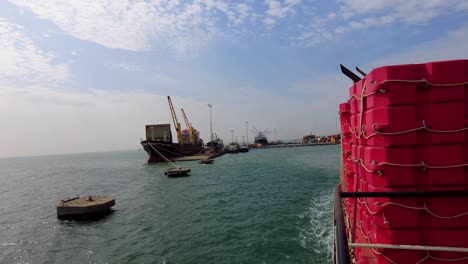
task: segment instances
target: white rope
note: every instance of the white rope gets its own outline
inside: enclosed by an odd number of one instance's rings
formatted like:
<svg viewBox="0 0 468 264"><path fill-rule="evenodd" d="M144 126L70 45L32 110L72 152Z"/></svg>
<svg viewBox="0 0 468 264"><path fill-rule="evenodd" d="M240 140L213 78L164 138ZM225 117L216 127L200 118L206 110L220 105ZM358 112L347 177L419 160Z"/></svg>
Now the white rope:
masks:
<svg viewBox="0 0 468 264"><path fill-rule="evenodd" d="M155 147L159 149L163 150L169 153L183 157L186 157L183 155L178 153L172 152L166 149L160 147L156 145Z"/></svg>
<svg viewBox="0 0 468 264"><path fill-rule="evenodd" d="M424 202L423 207L420 207L410 206L398 203L392 202L388 202L381 204L380 202L376 202L375 205L381 207L385 207L391 205L396 206L407 209L414 210L422 210L427 212L433 216L440 219L446 219L444 220L459 218L468 215L468 212L461 213L456 215L446 216L439 215L435 213L434 213ZM362 201L358 199L359 204L364 204L369 214L374 215L375 215L380 211L373 211L369 208L367 200ZM385 220L384 221L387 225L388 223L389 222Z"/></svg>
<svg viewBox="0 0 468 264"><path fill-rule="evenodd" d="M181 168L179 167L172 162L163 155L154 147L153 146L148 140L147 142L152 149L159 155L167 162L171 164L176 168Z"/></svg>
<svg viewBox="0 0 468 264"><path fill-rule="evenodd" d="M421 167L424 169L422 170L431 169L448 169L455 168L468 167L468 163L457 164L449 165L443 165L439 166L429 165L422 161L418 163L414 164L402 164L387 162L381 162L377 163L376 161L370 160L372 161L368 161L374 166L383 166L383 165L399 167ZM377 173L382 176L382 171L378 170L373 170L367 167L365 164L364 160L355 158L349 155L348 160L354 161L356 163L360 164L364 170L365 170L370 173Z"/></svg>
<svg viewBox="0 0 468 264"><path fill-rule="evenodd" d="M381 252L374 249L377 248L387 248L385 247L376 247L371 245L382 245L383 244L373 244L370 239L370 232L367 232L367 236L363 234L362 225L355 224L359 227L360 232L365 239L370 243L367 244L372 246L365 246L366 244L357 244L363 246L363 247L370 248L373 253L379 255L383 257L388 261L393 264L398 264L391 259ZM432 248L431 251L436 251L457 252L461 252L463 253L468 252L468 248L448 247L424 246L415 245L417 246L404 245L410 247L425 247ZM430 258L436 260L448 262L452 262L459 261L468 260L468 257L464 257L455 259L450 259L438 258L433 256L429 253L429 249L425 249L421 248L420 250L426 250L426 256L421 259L415 264L420 264L424 262ZM410 248L388 248L386 249L404 249L408 250ZM353 243L349 243L350 247L354 248ZM391 245L386 244L390 247ZM394 245L397 246L402 246L400 245ZM415 249L413 250L419 250Z"/></svg>
<svg viewBox="0 0 468 264"><path fill-rule="evenodd" d="M423 250L430 251L434 251L455 252L459 252L468 253L468 248L454 247L431 246L417 245L411 245L389 244L374 244L352 243L348 243L349 247L354 248L376 248L387 249L408 250L415 250L419 251Z"/></svg>
<svg viewBox="0 0 468 264"><path fill-rule="evenodd" d="M383 84L389 82L393 82L412 83L420 83L422 82L426 84L426 86L443 87L460 86L467 85L468 83L468 82L457 83L447 84L440 84L432 83L427 80L423 78L424 79L416 80L409 80L393 79L385 80L380 83Z"/></svg>

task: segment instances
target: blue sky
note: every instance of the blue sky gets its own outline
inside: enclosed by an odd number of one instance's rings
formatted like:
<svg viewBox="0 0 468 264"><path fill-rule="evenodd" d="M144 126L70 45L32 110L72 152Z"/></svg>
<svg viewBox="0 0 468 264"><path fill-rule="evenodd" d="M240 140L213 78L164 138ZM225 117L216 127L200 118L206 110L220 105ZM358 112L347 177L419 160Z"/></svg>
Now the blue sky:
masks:
<svg viewBox="0 0 468 264"><path fill-rule="evenodd" d="M177 108L184 108L195 127L201 131L202 137L208 138L208 103L213 104L215 131L227 141L233 128L239 140L244 134L246 121L260 129L277 129L279 138L294 139L310 132L321 134L335 134L337 105L346 99L349 81L339 73L338 65L359 66L367 71L386 64L411 63L462 58L468 58L468 2L463 0L393 0L337 0L331 1L309 0L256 0L230 1L226 0L78 1L48 1L13 0L0 2L0 127L4 135L1 144L0 156L16 156L138 148L139 138L144 136L144 124L171 122L165 95L171 95Z"/></svg>

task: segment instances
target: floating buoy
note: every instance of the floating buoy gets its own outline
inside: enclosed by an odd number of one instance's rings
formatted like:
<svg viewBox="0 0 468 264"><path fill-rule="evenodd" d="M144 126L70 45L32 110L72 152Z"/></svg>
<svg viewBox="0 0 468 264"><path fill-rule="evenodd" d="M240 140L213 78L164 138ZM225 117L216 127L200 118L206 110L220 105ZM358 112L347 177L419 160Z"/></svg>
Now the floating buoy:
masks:
<svg viewBox="0 0 468 264"><path fill-rule="evenodd" d="M57 206L57 215L58 219L76 219L91 218L101 216L106 214L110 212L110 208L115 205L115 199L110 196L92 196L78 197L77 197L61 201Z"/></svg>
<svg viewBox="0 0 468 264"><path fill-rule="evenodd" d="M214 159L202 159L198 162L201 164L212 164L214 163Z"/></svg>
<svg viewBox="0 0 468 264"><path fill-rule="evenodd" d="M173 168L169 169L164 173L169 177L173 177L188 176L188 175L191 171L191 169L178 167L179 168Z"/></svg>

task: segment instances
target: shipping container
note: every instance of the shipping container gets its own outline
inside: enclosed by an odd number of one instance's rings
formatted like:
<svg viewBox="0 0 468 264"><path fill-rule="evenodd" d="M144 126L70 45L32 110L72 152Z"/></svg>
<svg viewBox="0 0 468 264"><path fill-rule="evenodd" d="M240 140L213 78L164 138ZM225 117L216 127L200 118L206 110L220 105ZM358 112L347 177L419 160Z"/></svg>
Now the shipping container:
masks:
<svg viewBox="0 0 468 264"><path fill-rule="evenodd" d="M156 124L152 125L146 125L146 140L157 141L172 142L171 128L170 124Z"/></svg>

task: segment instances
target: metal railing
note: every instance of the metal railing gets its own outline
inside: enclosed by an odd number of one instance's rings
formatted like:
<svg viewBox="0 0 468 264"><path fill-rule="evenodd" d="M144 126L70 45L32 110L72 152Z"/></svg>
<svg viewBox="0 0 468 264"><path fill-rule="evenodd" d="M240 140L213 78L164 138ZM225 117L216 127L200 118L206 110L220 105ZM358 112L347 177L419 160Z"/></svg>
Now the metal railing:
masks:
<svg viewBox="0 0 468 264"><path fill-rule="evenodd" d="M381 245L383 244L365 245L357 244L348 242L347 233L342 205L342 198L349 198L374 197L443 197L468 197L468 191L464 190L444 191L403 191L381 192L340 192L340 186L338 185L335 192L334 199L334 264L350 264L351 261L349 248L363 247L376 248L387 248L413 250L425 250L442 251L463 252L467 252L467 249L463 248L449 247L433 247L409 245Z"/></svg>

